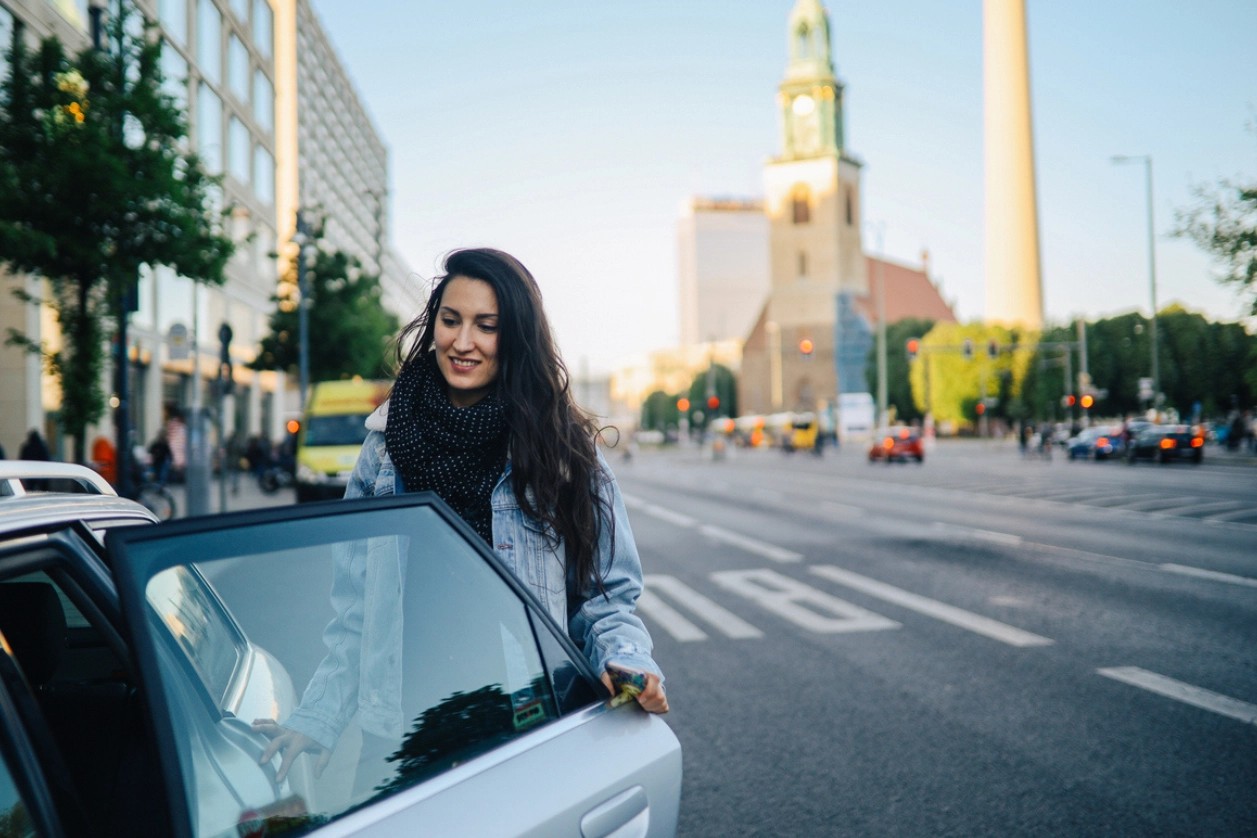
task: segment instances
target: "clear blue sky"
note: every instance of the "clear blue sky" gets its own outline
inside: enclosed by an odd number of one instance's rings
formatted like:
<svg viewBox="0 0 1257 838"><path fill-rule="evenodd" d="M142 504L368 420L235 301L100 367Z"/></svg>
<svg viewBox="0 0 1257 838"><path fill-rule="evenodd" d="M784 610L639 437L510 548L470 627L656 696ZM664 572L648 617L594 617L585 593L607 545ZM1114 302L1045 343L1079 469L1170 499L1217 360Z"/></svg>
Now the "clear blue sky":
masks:
<svg viewBox="0 0 1257 838"><path fill-rule="evenodd" d="M358 0L313 0L316 11L391 152L394 245L425 280L437 272L441 255L461 245L492 245L518 255L539 279L566 359L573 370L607 371L625 359L678 341L675 229L681 203L691 194L759 197L763 161L780 150L775 95L786 65L786 19L794 0L641 0L592 4L575 0L381 3ZM1152 154L1159 298L1232 321L1243 312L1238 298L1212 281L1209 261L1188 242L1168 237L1176 209L1190 203L1192 184L1228 177L1257 178L1257 3L1250 0L1027 0L1045 308L1049 319L1092 318L1148 307L1146 200L1142 167L1111 165L1112 154ZM930 250L932 272L964 321L984 314L981 0L827 0L836 70L846 86L847 149L864 161L864 218L884 224L887 255L915 265L923 248Z"/></svg>

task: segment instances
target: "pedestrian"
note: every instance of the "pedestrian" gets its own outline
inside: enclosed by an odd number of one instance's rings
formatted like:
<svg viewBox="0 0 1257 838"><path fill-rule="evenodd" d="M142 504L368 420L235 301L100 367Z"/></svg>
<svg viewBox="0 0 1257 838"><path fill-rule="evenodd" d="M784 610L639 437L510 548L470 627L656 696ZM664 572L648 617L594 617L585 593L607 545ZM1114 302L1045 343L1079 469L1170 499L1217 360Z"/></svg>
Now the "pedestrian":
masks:
<svg viewBox="0 0 1257 838"><path fill-rule="evenodd" d="M45 442L37 429L30 429L19 450L18 458L22 460L45 461L51 460L51 454Z"/></svg>
<svg viewBox="0 0 1257 838"><path fill-rule="evenodd" d="M348 498L430 490L442 497L530 588L586 656L610 693L613 689L609 667L645 673L644 687L636 699L646 711L668 712L662 674L651 656L652 640L634 609L642 588L642 569L618 485L594 441L599 428L573 403L566 367L557 352L535 279L515 257L489 248L451 252L424 310L404 328L396 343L399 370L388 400L366 420L367 435L346 492ZM330 720L349 719L355 708L336 705L357 700L365 742L386 732L371 729L367 718L380 719L380 708L363 703L395 689L365 679L371 660L395 654L395 649L354 646L362 637L363 601L401 613L401 595L370 576L378 561L338 561L336 573L357 601L341 603L323 636L329 652L308 684L298 709L284 721L257 719L253 728L273 737L261 760L265 763L281 752L280 781L298 754L311 751L324 765L341 731ZM557 591L545 584L558 578Z"/></svg>
<svg viewBox="0 0 1257 838"><path fill-rule="evenodd" d="M173 458L173 452L166 435L164 428L156 436L148 448L149 463L153 472L153 479L159 484L163 486L168 482Z"/></svg>

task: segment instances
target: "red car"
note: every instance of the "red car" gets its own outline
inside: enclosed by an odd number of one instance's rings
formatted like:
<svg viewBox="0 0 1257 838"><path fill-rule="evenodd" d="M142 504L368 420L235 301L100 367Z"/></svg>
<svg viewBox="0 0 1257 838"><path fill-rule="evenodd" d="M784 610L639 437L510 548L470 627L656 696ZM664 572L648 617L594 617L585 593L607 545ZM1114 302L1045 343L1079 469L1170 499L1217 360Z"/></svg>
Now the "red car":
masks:
<svg viewBox="0 0 1257 838"><path fill-rule="evenodd" d="M871 463L884 458L888 463L897 460L906 462L910 458L921 463L924 458L924 449L922 439L916 429L901 426L891 428L883 435L876 438L869 451L868 459Z"/></svg>

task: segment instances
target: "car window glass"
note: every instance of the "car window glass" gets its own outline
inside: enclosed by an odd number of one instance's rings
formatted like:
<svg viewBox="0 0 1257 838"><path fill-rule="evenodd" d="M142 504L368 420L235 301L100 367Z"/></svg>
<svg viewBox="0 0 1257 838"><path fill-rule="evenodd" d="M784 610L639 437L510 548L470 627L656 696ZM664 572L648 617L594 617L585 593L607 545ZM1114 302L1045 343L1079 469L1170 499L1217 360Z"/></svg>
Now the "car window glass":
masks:
<svg viewBox="0 0 1257 838"><path fill-rule="evenodd" d="M209 713L188 686L189 672L175 651L199 648L206 638L186 636L204 630L189 612L168 608L154 621L158 669L170 712L195 834L218 835L255 821L296 834L463 764L558 717L554 682L544 663L527 606L489 561L431 507L412 506L223 528L127 545L127 554L156 569L145 584L146 600L155 607L186 595L188 578L199 579L246 640L244 659L221 714ZM272 733L249 727L257 719L270 719L328 745L326 768L316 773L321 753L300 755L282 784L274 782L281 757L262 767L257 762ZM570 692L571 672L565 672L563 689ZM192 559L200 573L188 576Z"/></svg>
<svg viewBox="0 0 1257 838"><path fill-rule="evenodd" d="M147 599L195 669L209 694L217 704L228 694L233 674L243 658L243 643L238 632L199 573L189 566L177 566L156 577L149 583L146 594Z"/></svg>
<svg viewBox="0 0 1257 838"><path fill-rule="evenodd" d="M36 834L30 815L29 808L21 797L8 762L0 756L0 834L8 838L25 838Z"/></svg>

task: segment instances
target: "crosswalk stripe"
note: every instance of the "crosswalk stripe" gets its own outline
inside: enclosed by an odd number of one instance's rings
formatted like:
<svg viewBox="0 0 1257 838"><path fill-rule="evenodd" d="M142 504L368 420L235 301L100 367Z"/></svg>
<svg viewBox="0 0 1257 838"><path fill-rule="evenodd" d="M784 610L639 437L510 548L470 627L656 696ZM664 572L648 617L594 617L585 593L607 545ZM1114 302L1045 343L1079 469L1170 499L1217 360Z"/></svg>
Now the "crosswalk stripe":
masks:
<svg viewBox="0 0 1257 838"><path fill-rule="evenodd" d="M698 528L700 533L716 541L727 544L778 562L797 562L802 560L802 554L779 547L712 525L703 525Z"/></svg>
<svg viewBox="0 0 1257 838"><path fill-rule="evenodd" d="M1162 570L1188 576L1192 576L1232 584L1257 587L1257 579L1253 578L1171 563L1160 564Z"/></svg>
<svg viewBox="0 0 1257 838"><path fill-rule="evenodd" d="M709 636L697 626L648 590L644 590L637 601L637 611L663 629L679 642L688 642L705 640Z"/></svg>
<svg viewBox="0 0 1257 838"><path fill-rule="evenodd" d="M1008 625L904 590L876 580L829 565L811 566L809 572L875 597L1016 647L1042 646L1054 644L1053 640Z"/></svg>
<svg viewBox="0 0 1257 838"><path fill-rule="evenodd" d="M1240 700L1137 667L1115 667L1096 669L1098 674L1181 702L1250 724L1257 724L1257 706Z"/></svg>
<svg viewBox="0 0 1257 838"><path fill-rule="evenodd" d="M732 638L758 638L763 636L762 631L693 589L673 576L648 574L644 578L644 583L648 591L657 594L661 592L678 605L683 607L722 633Z"/></svg>

